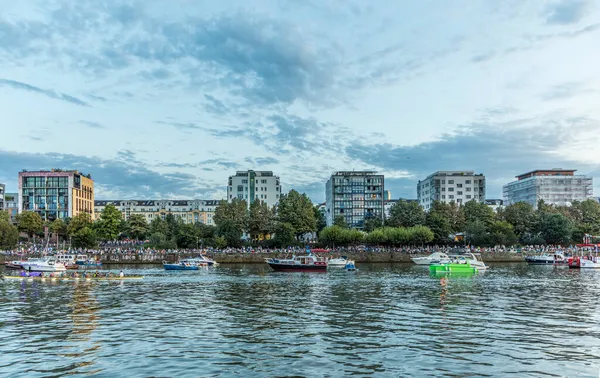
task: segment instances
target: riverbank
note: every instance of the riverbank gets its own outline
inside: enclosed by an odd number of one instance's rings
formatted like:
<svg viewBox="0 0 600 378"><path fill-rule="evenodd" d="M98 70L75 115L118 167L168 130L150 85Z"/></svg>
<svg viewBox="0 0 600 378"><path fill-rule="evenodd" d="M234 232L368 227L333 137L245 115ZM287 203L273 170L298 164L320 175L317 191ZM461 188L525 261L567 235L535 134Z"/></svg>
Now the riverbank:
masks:
<svg viewBox="0 0 600 378"><path fill-rule="evenodd" d="M357 263L410 263L412 258L422 256L426 256L429 254L411 254L404 252L388 251L390 252L380 251L375 252L361 251L348 252L342 253ZM98 255L93 257L101 261L104 265L119 264L160 264L164 261L173 262L180 258L188 258L197 256L197 254L189 253L191 254L171 254L164 256L127 255L115 257L115 255ZM284 252L252 253L212 253L208 255L220 264L239 263L244 263L248 264L257 263L264 263L265 258L285 258L290 256L290 253ZM481 259L485 262L525 262L523 255L518 253L504 252L482 252ZM10 256L0 255L0 264L4 264L5 260L9 260L14 259Z"/></svg>

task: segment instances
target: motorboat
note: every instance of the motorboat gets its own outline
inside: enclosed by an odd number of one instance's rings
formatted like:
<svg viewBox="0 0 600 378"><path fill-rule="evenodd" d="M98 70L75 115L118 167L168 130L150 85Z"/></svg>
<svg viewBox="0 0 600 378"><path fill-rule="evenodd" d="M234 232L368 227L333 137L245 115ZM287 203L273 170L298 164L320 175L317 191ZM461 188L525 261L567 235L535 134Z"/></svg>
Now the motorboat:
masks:
<svg viewBox="0 0 600 378"><path fill-rule="evenodd" d="M341 256L341 257L329 259L328 262L328 267L333 268L344 268L347 264L349 260L348 260L347 256Z"/></svg>
<svg viewBox="0 0 600 378"><path fill-rule="evenodd" d="M196 259L187 259L185 260L180 260L175 263L168 263L165 261L163 261L163 266L165 270L198 270L202 266L208 266L208 264L204 262L201 262Z"/></svg>
<svg viewBox="0 0 600 378"><path fill-rule="evenodd" d="M88 257L87 255L77 255L76 260L75 258L75 263L80 266L92 267L96 267L103 266L101 262L97 260L89 258Z"/></svg>
<svg viewBox="0 0 600 378"><path fill-rule="evenodd" d="M590 256L586 256L582 257L576 256L571 259L569 263L569 268L582 269L600 269L600 257L596 256Z"/></svg>
<svg viewBox="0 0 600 378"><path fill-rule="evenodd" d="M478 259L475 254L469 252L459 255L451 256L453 262L455 263L462 264L466 263L475 268L479 271L484 271L488 269L484 262Z"/></svg>
<svg viewBox="0 0 600 378"><path fill-rule="evenodd" d="M21 265L24 270L32 272L63 272L67 270L64 264L57 262L55 258L51 257L46 257L44 258L30 258L27 260L21 262Z"/></svg>
<svg viewBox="0 0 600 378"><path fill-rule="evenodd" d="M75 270L79 268L79 266L76 262L76 256L71 254L57 254L55 257L57 261L57 262L61 263L65 265L66 269L70 269Z"/></svg>
<svg viewBox="0 0 600 378"><path fill-rule="evenodd" d="M412 258L412 260L415 264L420 265L426 265L435 264L446 263L450 262L450 259L448 255L444 253L440 252L435 252L431 254L431 255L423 257L418 257Z"/></svg>
<svg viewBox="0 0 600 378"><path fill-rule="evenodd" d="M549 254L545 253L538 255L526 256L525 258L526 262L530 265L563 265L567 263L565 256L562 251L558 251L553 254Z"/></svg>
<svg viewBox="0 0 600 378"><path fill-rule="evenodd" d="M4 263L5 268L10 269L23 269L22 263L25 261L18 260L14 260L12 261L8 261Z"/></svg>
<svg viewBox="0 0 600 378"><path fill-rule="evenodd" d="M192 258L184 260L187 261L191 263L195 263L200 265L201 266L205 265L210 266L214 266L219 264L214 260L210 258L205 255L201 255L200 257Z"/></svg>
<svg viewBox="0 0 600 378"><path fill-rule="evenodd" d="M346 265L345 263L344 269L347 271L355 271L357 270L355 264L356 263L352 260L347 260Z"/></svg>
<svg viewBox="0 0 600 378"><path fill-rule="evenodd" d="M289 259L284 259L266 258L265 260L273 270L284 272L325 272L327 269L328 263L325 258L319 257L312 254L310 254L303 256L294 256Z"/></svg>

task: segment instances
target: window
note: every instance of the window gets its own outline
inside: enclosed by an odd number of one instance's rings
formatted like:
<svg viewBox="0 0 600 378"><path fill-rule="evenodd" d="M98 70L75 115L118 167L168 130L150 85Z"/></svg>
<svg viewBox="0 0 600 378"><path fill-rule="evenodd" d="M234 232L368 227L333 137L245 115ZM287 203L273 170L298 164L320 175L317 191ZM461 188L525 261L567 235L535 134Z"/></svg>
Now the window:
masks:
<svg viewBox="0 0 600 378"><path fill-rule="evenodd" d="M448 195L449 199L454 199L454 195L449 195L449 197Z"/></svg>
<svg viewBox="0 0 600 378"><path fill-rule="evenodd" d="M466 179L465 184L471 184L471 180L467 180Z"/></svg>
<svg viewBox="0 0 600 378"><path fill-rule="evenodd" d="M466 195L467 200L468 199L471 199L471 195Z"/></svg>
<svg viewBox="0 0 600 378"><path fill-rule="evenodd" d="M445 199L445 195L442 195L441 198L444 199Z"/></svg>
<svg viewBox="0 0 600 378"><path fill-rule="evenodd" d="M265 179L261 180L261 182L262 184L266 184L268 182L266 181L268 180Z"/></svg>
<svg viewBox="0 0 600 378"><path fill-rule="evenodd" d="M448 180L448 184L454 184L454 180Z"/></svg>
<svg viewBox="0 0 600 378"><path fill-rule="evenodd" d="M461 195L464 193L462 191L458 191L457 194L457 195Z"/></svg>
<svg viewBox="0 0 600 378"><path fill-rule="evenodd" d="M243 179L242 182L242 184L247 184L248 182L248 180L247 179Z"/></svg>
<svg viewBox="0 0 600 378"><path fill-rule="evenodd" d="M237 191L240 192L242 192L244 189L243 185L238 185L237 187Z"/></svg>
<svg viewBox="0 0 600 378"><path fill-rule="evenodd" d="M463 186L463 184L457 184L458 189L459 188L462 188Z"/></svg>
<svg viewBox="0 0 600 378"><path fill-rule="evenodd" d="M244 199L244 195L242 194L238 194L237 197L239 199Z"/></svg>
<svg viewBox="0 0 600 378"><path fill-rule="evenodd" d="M467 192L471 192L471 189L473 188L467 187L466 190Z"/></svg>
<svg viewBox="0 0 600 378"><path fill-rule="evenodd" d="M447 189L449 190L447 191L453 192L454 190L455 189L451 187Z"/></svg>
<svg viewBox="0 0 600 378"><path fill-rule="evenodd" d="M445 192L447 190L445 189L447 188L443 187L442 186L441 191Z"/></svg>

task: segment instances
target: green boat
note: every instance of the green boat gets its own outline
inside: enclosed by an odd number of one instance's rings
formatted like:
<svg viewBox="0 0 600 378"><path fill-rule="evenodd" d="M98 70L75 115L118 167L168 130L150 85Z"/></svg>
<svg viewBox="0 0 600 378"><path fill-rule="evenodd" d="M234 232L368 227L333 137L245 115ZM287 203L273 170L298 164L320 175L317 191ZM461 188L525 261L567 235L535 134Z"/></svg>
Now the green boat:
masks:
<svg viewBox="0 0 600 378"><path fill-rule="evenodd" d="M438 274L439 273L476 273L478 269L468 264L448 263L446 264L433 264L429 266L430 272Z"/></svg>

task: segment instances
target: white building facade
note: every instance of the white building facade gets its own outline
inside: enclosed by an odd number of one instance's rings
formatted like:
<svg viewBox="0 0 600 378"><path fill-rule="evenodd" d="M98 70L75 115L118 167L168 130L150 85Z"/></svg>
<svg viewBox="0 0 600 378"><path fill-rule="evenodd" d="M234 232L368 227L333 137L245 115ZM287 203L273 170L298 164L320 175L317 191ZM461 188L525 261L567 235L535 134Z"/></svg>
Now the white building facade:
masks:
<svg viewBox="0 0 600 378"><path fill-rule="evenodd" d="M446 203L454 202L460 205L473 200L483 203L485 201L486 189L486 180L484 174L475 174L474 171L439 171L434 173L418 183L417 188L417 199L420 205L428 212L435 201Z"/></svg>
<svg viewBox="0 0 600 378"><path fill-rule="evenodd" d="M279 176L275 176L272 171L257 171L249 170L247 171L237 171L235 175L229 177L227 189L227 200L231 201L235 198L241 199L246 201L249 207L253 202L257 200L265 202L270 207L275 206L279 201L282 191L280 180Z"/></svg>
<svg viewBox="0 0 600 378"><path fill-rule="evenodd" d="M584 201L593 197L593 180L591 176L575 175L576 170L568 170L557 168L548 170L536 170L517 176L517 180L508 184L503 187L504 204L507 206L519 202L525 202L530 204L536 209L540 200L544 200L545 203L560 206L570 206L573 201Z"/></svg>

